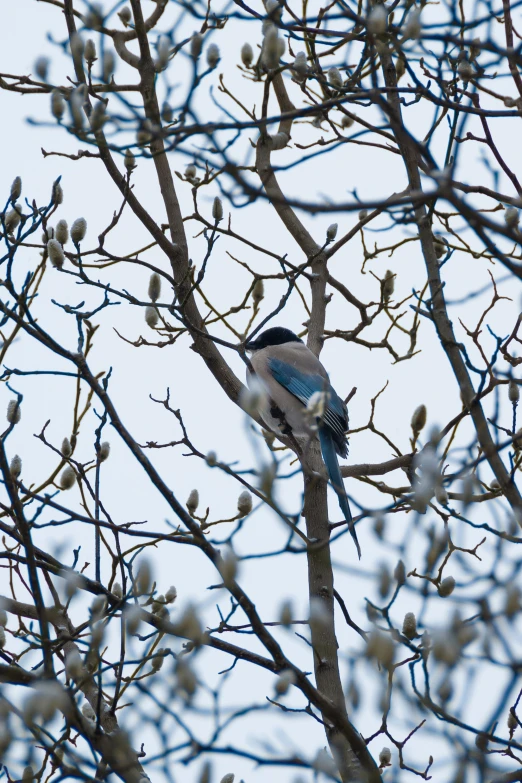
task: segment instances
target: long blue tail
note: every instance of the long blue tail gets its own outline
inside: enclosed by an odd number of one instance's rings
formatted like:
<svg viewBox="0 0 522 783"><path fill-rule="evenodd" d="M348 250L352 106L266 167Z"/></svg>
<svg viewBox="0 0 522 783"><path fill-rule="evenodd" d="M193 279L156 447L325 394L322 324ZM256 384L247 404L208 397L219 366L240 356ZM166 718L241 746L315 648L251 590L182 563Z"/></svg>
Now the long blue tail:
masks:
<svg viewBox="0 0 522 783"><path fill-rule="evenodd" d="M324 428L320 428L319 431L320 444L323 457L331 483L338 497L339 505L348 525L350 533L356 546L359 558L361 558L361 550L353 523L349 504L344 485L337 457L333 440L329 432Z"/></svg>

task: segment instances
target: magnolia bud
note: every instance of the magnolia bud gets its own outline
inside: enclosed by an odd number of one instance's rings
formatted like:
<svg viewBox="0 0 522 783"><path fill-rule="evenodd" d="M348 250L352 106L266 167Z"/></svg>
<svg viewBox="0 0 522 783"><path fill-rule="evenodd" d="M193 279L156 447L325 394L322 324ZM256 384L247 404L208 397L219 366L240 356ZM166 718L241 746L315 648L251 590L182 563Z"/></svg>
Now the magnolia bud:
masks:
<svg viewBox="0 0 522 783"><path fill-rule="evenodd" d="M72 453L72 447L70 442L68 438L67 437L63 439L61 449L61 453L64 457L68 458Z"/></svg>
<svg viewBox="0 0 522 783"><path fill-rule="evenodd" d="M227 547L224 552L218 565L219 570L225 584L225 585L229 585L236 577L238 569L238 563L236 555L231 548Z"/></svg>
<svg viewBox="0 0 522 783"><path fill-rule="evenodd" d="M93 63L97 60L97 57L95 44L92 39L88 39L85 45L84 53L84 57L89 69L92 68Z"/></svg>
<svg viewBox="0 0 522 783"><path fill-rule="evenodd" d="M343 85L343 80L340 72L337 68L333 67L328 70L328 82L334 89L338 90L342 89Z"/></svg>
<svg viewBox="0 0 522 783"><path fill-rule="evenodd" d="M84 43L79 33L73 32L70 38L70 48L73 58L81 60L84 55Z"/></svg>
<svg viewBox="0 0 522 783"><path fill-rule="evenodd" d="M245 489L239 496L237 504L238 511L240 516L243 517L247 516L252 510L253 503L252 496L250 492Z"/></svg>
<svg viewBox="0 0 522 783"><path fill-rule="evenodd" d="M68 677L74 681L81 679L84 674L84 669L82 659L77 649L74 646L66 655L65 666L65 670Z"/></svg>
<svg viewBox="0 0 522 783"><path fill-rule="evenodd" d="M507 725L510 731L510 734L514 732L518 726L518 721L516 715L513 710L513 708L511 708L508 715L507 721Z"/></svg>
<svg viewBox="0 0 522 783"><path fill-rule="evenodd" d="M509 229L513 229L517 227L519 223L520 218L518 208L511 206L506 208L504 212L504 220Z"/></svg>
<svg viewBox="0 0 522 783"><path fill-rule="evenodd" d="M420 17L421 17L421 9L413 9L408 16L406 25L404 29L404 34L405 38L413 39L415 40L420 38L422 29Z"/></svg>
<svg viewBox="0 0 522 783"><path fill-rule="evenodd" d="M73 125L76 131L80 131L83 129L84 121L84 113L83 108L85 100L85 90L83 89L84 84L72 91L69 100L69 108Z"/></svg>
<svg viewBox="0 0 522 783"><path fill-rule="evenodd" d="M61 93L58 89L54 89L51 93L51 111L53 115L57 120L61 120L65 111L65 103L63 97Z"/></svg>
<svg viewBox="0 0 522 783"><path fill-rule="evenodd" d="M45 56L41 56L36 59L34 65L34 69L36 74L41 80L45 81L47 80L49 64L49 58Z"/></svg>
<svg viewBox="0 0 522 783"><path fill-rule="evenodd" d="M228 773L221 779L220 783L234 783L235 775L232 773Z"/></svg>
<svg viewBox="0 0 522 783"><path fill-rule="evenodd" d="M100 448L98 454L99 461L102 462L107 460L110 454L110 443L106 441L101 443Z"/></svg>
<svg viewBox="0 0 522 783"><path fill-rule="evenodd" d="M384 563L380 566L379 573L379 593L382 598L386 598L390 590L391 582L391 578L389 570L386 564Z"/></svg>
<svg viewBox="0 0 522 783"><path fill-rule="evenodd" d="M417 636L417 631L416 618L414 612L409 612L405 615L403 623L402 632L404 636L411 640Z"/></svg>
<svg viewBox="0 0 522 783"><path fill-rule="evenodd" d="M66 466L63 471L61 475L59 480L59 484L62 490L69 490L75 485L76 481L76 474L72 467Z"/></svg>
<svg viewBox="0 0 522 783"><path fill-rule="evenodd" d="M411 428L414 434L418 434L424 427L426 423L427 417L427 410L426 406L422 404L416 408L413 414L411 421Z"/></svg>
<svg viewBox="0 0 522 783"><path fill-rule="evenodd" d="M61 244L55 239L50 239L47 244L47 252L52 265L57 269L61 269L63 266L65 258L64 252Z"/></svg>
<svg viewBox="0 0 522 783"><path fill-rule="evenodd" d="M172 122L173 118L173 112L172 108L168 102L164 101L161 112L161 116L163 121L168 124Z"/></svg>
<svg viewBox="0 0 522 783"><path fill-rule="evenodd" d="M337 234L338 229L338 225L337 223L333 223L327 228L326 237L328 242L332 242L335 238Z"/></svg>
<svg viewBox="0 0 522 783"><path fill-rule="evenodd" d="M82 713L87 720L91 721L95 721L96 719L96 715L93 709L89 703L85 702L82 706Z"/></svg>
<svg viewBox="0 0 522 783"><path fill-rule="evenodd" d="M118 582L114 582L112 589L112 592L115 597L121 600L123 596L123 590L121 584Z"/></svg>
<svg viewBox="0 0 522 783"><path fill-rule="evenodd" d="M195 513L198 507L199 503L199 493L197 489L192 489L186 502L187 508L191 514Z"/></svg>
<svg viewBox="0 0 522 783"><path fill-rule="evenodd" d="M367 209L363 209L359 211L358 216L359 221L363 221L367 216L368 215L368 211Z"/></svg>
<svg viewBox="0 0 522 783"><path fill-rule="evenodd" d="M455 586L455 579L451 576L447 576L449 577L444 578L438 586L438 592L441 597L447 597L453 593Z"/></svg>
<svg viewBox="0 0 522 783"><path fill-rule="evenodd" d="M207 49L206 54L207 63L210 69L214 69L220 61L220 52L219 48L215 43L211 43Z"/></svg>
<svg viewBox="0 0 522 783"><path fill-rule="evenodd" d="M295 76L298 81L304 81L308 73L308 68L307 55L304 51L299 51L296 55L292 66Z"/></svg>
<svg viewBox="0 0 522 783"><path fill-rule="evenodd" d="M472 65L467 59L463 59L458 65L457 70L459 76L464 82L468 82L476 74Z"/></svg>
<svg viewBox="0 0 522 783"><path fill-rule="evenodd" d="M265 32L262 49L262 59L263 63L267 69L272 70L278 67L280 58L284 54L285 46L284 40L279 38L278 30L271 22Z"/></svg>
<svg viewBox="0 0 522 783"><path fill-rule="evenodd" d="M63 190L59 180L56 180L53 184L51 197L53 204L58 205L63 204Z"/></svg>
<svg viewBox="0 0 522 783"><path fill-rule="evenodd" d="M244 43L241 49L241 58L244 65L248 68L250 67L253 61L253 57L254 55L252 47L249 43Z"/></svg>
<svg viewBox="0 0 522 783"><path fill-rule="evenodd" d="M508 386L508 395L510 402L514 404L518 402L520 398L520 392L519 387L517 383L514 379L511 379Z"/></svg>
<svg viewBox="0 0 522 783"><path fill-rule="evenodd" d="M216 222L216 223L220 222L223 218L223 207L221 199L216 195L213 202L212 212L212 216Z"/></svg>
<svg viewBox="0 0 522 783"><path fill-rule="evenodd" d="M404 585L406 581L406 572L404 562L401 560L399 560L394 570L394 577L398 584L400 586Z"/></svg>
<svg viewBox="0 0 522 783"><path fill-rule="evenodd" d="M22 189L22 182L21 177L17 176L13 181L11 187L10 195L10 199L12 203L16 202L19 197L20 197Z"/></svg>
<svg viewBox="0 0 522 783"><path fill-rule="evenodd" d="M374 6L369 15L367 21L367 30L373 35L380 35L385 33L387 29L387 11L384 6L379 4L379 5Z"/></svg>
<svg viewBox="0 0 522 783"><path fill-rule="evenodd" d="M106 104L102 101L98 101L94 107L89 119L92 131L96 133L101 130L103 126L107 120L106 109Z"/></svg>
<svg viewBox="0 0 522 783"><path fill-rule="evenodd" d="M34 779L34 773L33 769L31 765L27 765L24 769L22 774L21 783L31 783Z"/></svg>
<svg viewBox="0 0 522 783"><path fill-rule="evenodd" d="M167 652L163 647L157 650L156 655L152 658L151 662L152 672L158 672L161 668L164 662L165 657Z"/></svg>
<svg viewBox="0 0 522 783"><path fill-rule="evenodd" d="M82 217L75 219L72 225L70 233L72 240L76 246L85 238L87 228L87 224L86 220Z"/></svg>
<svg viewBox="0 0 522 783"><path fill-rule="evenodd" d="M129 174L136 166L135 157L131 150L127 149L124 156L124 165L126 169Z"/></svg>
<svg viewBox="0 0 522 783"><path fill-rule="evenodd" d="M158 325L159 317L156 308L148 305L145 309L145 320L147 324L150 328L154 328Z"/></svg>
<svg viewBox="0 0 522 783"><path fill-rule="evenodd" d="M168 589L165 594L165 599L167 603L174 603L177 597L177 591L176 587L172 585Z"/></svg>
<svg viewBox="0 0 522 783"><path fill-rule="evenodd" d="M69 231L67 221L62 219L57 222L55 233L55 237L59 243L63 246L68 242L69 238Z"/></svg>
<svg viewBox="0 0 522 783"><path fill-rule="evenodd" d="M142 559L139 564L136 579L136 583L137 595L144 595L150 593L152 578L152 574L150 564L147 559Z"/></svg>
<svg viewBox="0 0 522 783"><path fill-rule="evenodd" d="M341 125L343 129L347 129L351 127L354 123L354 118L348 115L344 114L343 115L341 119Z"/></svg>
<svg viewBox="0 0 522 783"><path fill-rule="evenodd" d="M161 35L159 39L157 47L158 56L157 65L157 69L160 70L164 69L168 64L169 59L170 55L171 46L171 42L169 37L165 35Z"/></svg>
<svg viewBox="0 0 522 783"><path fill-rule="evenodd" d="M6 417L9 424L16 424L20 421L21 417L21 409L20 404L18 400L12 400L8 402Z"/></svg>
<svg viewBox="0 0 522 783"><path fill-rule="evenodd" d="M153 273L151 276L149 281L148 294L152 302L156 302L160 296L161 292L161 276L157 273Z"/></svg>
<svg viewBox="0 0 522 783"><path fill-rule="evenodd" d="M261 301L264 297L264 283L262 279L257 279L252 290L252 298L255 306L258 306Z"/></svg>
<svg viewBox="0 0 522 783"><path fill-rule="evenodd" d="M19 477L21 473L22 469L22 461L19 455L14 455L11 461L9 469L11 474L15 479Z"/></svg>
<svg viewBox="0 0 522 783"><path fill-rule="evenodd" d="M106 50L103 55L103 78L105 82L109 82L113 73L115 69L115 58L113 52L110 50Z"/></svg>
<svg viewBox="0 0 522 783"><path fill-rule="evenodd" d="M191 39L190 44L190 52L191 56L195 61L199 58L202 48L203 40L203 36L199 33L195 33Z"/></svg>
<svg viewBox="0 0 522 783"><path fill-rule="evenodd" d="M119 18L126 28L132 20L132 14L131 10L128 6L124 6L118 13Z"/></svg>
<svg viewBox="0 0 522 783"><path fill-rule="evenodd" d="M135 635L138 631L141 621L141 611L140 607L136 604L132 604L125 607L124 617L126 622L126 630L129 635Z"/></svg>
<svg viewBox="0 0 522 783"><path fill-rule="evenodd" d="M379 754L379 763L381 767L390 766L391 760L391 750L387 747L383 747Z"/></svg>
<svg viewBox="0 0 522 783"><path fill-rule="evenodd" d="M385 302L389 301L394 292L395 286L395 274L391 270L387 270L385 274L384 278L382 282L382 286L383 298Z"/></svg>
<svg viewBox="0 0 522 783"><path fill-rule="evenodd" d="M209 451L206 456L206 462L208 466L212 467L216 466L217 462L217 456L215 451Z"/></svg>
<svg viewBox="0 0 522 783"><path fill-rule="evenodd" d="M296 682L296 677L294 672L290 669L284 669L280 674L276 682L275 687L276 694L281 695L286 694L290 686Z"/></svg>
<svg viewBox="0 0 522 783"><path fill-rule="evenodd" d="M285 601L281 606L279 622L286 628L290 627L292 623L293 619L293 614L292 605L290 601Z"/></svg>
<svg viewBox="0 0 522 783"><path fill-rule="evenodd" d="M4 222L6 230L9 234L13 233L19 224L21 219L21 215L18 208L16 207L11 210L5 215Z"/></svg>

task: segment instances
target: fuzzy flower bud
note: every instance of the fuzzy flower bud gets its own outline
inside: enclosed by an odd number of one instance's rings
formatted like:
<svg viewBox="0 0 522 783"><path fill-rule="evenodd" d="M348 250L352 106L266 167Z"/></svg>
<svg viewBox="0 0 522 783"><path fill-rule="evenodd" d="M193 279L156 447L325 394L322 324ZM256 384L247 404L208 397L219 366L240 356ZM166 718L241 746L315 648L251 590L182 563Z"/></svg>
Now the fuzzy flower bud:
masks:
<svg viewBox="0 0 522 783"><path fill-rule="evenodd" d="M333 67L328 70L328 81L332 88L337 90L341 90L343 86L343 81L342 76L340 72L337 68Z"/></svg>
<svg viewBox="0 0 522 783"><path fill-rule="evenodd" d="M164 122L168 124L173 121L173 112L172 108L168 102L164 101L163 105L162 103L161 117Z"/></svg>
<svg viewBox="0 0 522 783"><path fill-rule="evenodd" d="M20 223L21 218L20 209L16 207L11 210L5 215L4 222L6 230L9 234L13 233Z"/></svg>
<svg viewBox="0 0 522 783"><path fill-rule="evenodd" d="M54 89L51 93L51 111L53 115L58 121L62 118L65 111L65 103L63 97L61 93L58 89Z"/></svg>
<svg viewBox="0 0 522 783"><path fill-rule="evenodd" d="M308 70L307 53L301 51L296 54L294 61L292 65L292 70L297 81L304 81L308 74Z"/></svg>
<svg viewBox="0 0 522 783"><path fill-rule="evenodd" d="M21 408L18 400L12 400L8 403L6 417L9 424L16 424L20 421L21 417Z"/></svg>
<svg viewBox="0 0 522 783"><path fill-rule="evenodd" d="M79 33L76 32L71 35L70 44L71 53L74 59L82 59L84 55L84 43Z"/></svg>
<svg viewBox="0 0 522 783"><path fill-rule="evenodd" d="M175 586L171 585L165 594L165 599L167 603L174 603L177 597L177 590Z"/></svg>
<svg viewBox="0 0 522 783"><path fill-rule="evenodd" d="M124 6L118 13L119 18L125 27L129 25L132 20L132 14L131 10L128 6Z"/></svg>
<svg viewBox="0 0 522 783"><path fill-rule="evenodd" d="M402 560L399 560L394 570L394 577L397 582L400 586L404 585L406 581L406 571L404 563Z"/></svg>
<svg viewBox="0 0 522 783"><path fill-rule="evenodd" d="M513 708L511 708L508 715L507 721L507 725L510 732L511 733L513 733L516 729L518 727L518 723L516 715L512 709Z"/></svg>
<svg viewBox="0 0 522 783"><path fill-rule="evenodd" d="M91 113L90 118L90 123L92 132L96 133L101 130L103 126L107 120L106 109L106 104L102 101L98 101L95 105Z"/></svg>
<svg viewBox="0 0 522 783"><path fill-rule="evenodd" d="M264 283L262 279L257 279L252 290L252 298L255 306L258 306L261 301L263 300L264 296Z"/></svg>
<svg viewBox="0 0 522 783"><path fill-rule="evenodd" d="M206 52L206 56L207 62L209 68L214 69L218 64L220 60L220 52L219 48L216 43L211 43L208 47Z"/></svg>
<svg viewBox="0 0 522 783"><path fill-rule="evenodd" d="M326 235L327 241L327 242L331 242L335 240L337 234L338 228L338 224L336 223L332 223L327 229Z"/></svg>
<svg viewBox="0 0 522 783"><path fill-rule="evenodd" d="M118 582L114 582L112 589L112 592L115 597L121 600L123 596L123 590L121 584Z"/></svg>
<svg viewBox="0 0 522 783"><path fill-rule="evenodd" d="M61 453L64 457L68 458L72 453L72 447L69 439L67 437L63 439L61 447Z"/></svg>
<svg viewBox="0 0 522 783"><path fill-rule="evenodd" d="M344 113L341 119L341 125L343 129L347 129L351 127L354 123L354 119L350 116L345 114Z"/></svg>
<svg viewBox="0 0 522 783"><path fill-rule="evenodd" d="M151 588L152 578L151 566L147 559L142 559L139 564L136 579L136 585L137 595L144 595L149 593Z"/></svg>
<svg viewBox="0 0 522 783"><path fill-rule="evenodd" d="M132 636L137 633L141 622L141 611L140 607L136 604L132 604L125 607L124 617L126 622L126 628L127 634Z"/></svg>
<svg viewBox="0 0 522 783"><path fill-rule="evenodd" d="M422 404L416 408L413 414L411 421L411 428L414 434L420 433L424 427L426 423L427 417L427 409L425 405Z"/></svg>
<svg viewBox="0 0 522 783"><path fill-rule="evenodd" d="M185 172L184 174L186 179L190 181L194 181L196 179L197 175L197 170L195 165L194 164L190 164L185 168Z"/></svg>
<svg viewBox="0 0 522 783"><path fill-rule="evenodd" d="M225 584L225 585L229 585L236 577L238 569L238 561L236 555L230 547L227 547L224 552L218 565L219 570Z"/></svg>
<svg viewBox="0 0 522 783"><path fill-rule="evenodd" d="M89 69L92 68L93 63L97 60L97 56L95 43L92 39L88 39L85 45L84 54L84 58L87 64Z"/></svg>
<svg viewBox="0 0 522 783"><path fill-rule="evenodd" d="M63 266L65 258L64 252L61 243L56 239L50 239L47 243L47 252L52 265L57 269L61 269Z"/></svg>
<svg viewBox="0 0 522 783"><path fill-rule="evenodd" d="M462 59L459 63L457 68L457 72L462 81L467 82L472 79L475 74L474 68L470 62L466 59Z"/></svg>
<svg viewBox="0 0 522 783"><path fill-rule="evenodd" d="M221 779L220 783L234 783L235 775L232 773L228 773Z"/></svg>
<svg viewBox="0 0 522 783"><path fill-rule="evenodd" d="M167 650L163 648L158 648L156 655L152 658L151 662L152 672L158 672L163 665L167 652Z"/></svg>
<svg viewBox="0 0 522 783"><path fill-rule="evenodd" d="M64 468L59 480L59 484L62 490L69 490L75 485L76 481L76 474L72 467L68 466Z"/></svg>
<svg viewBox="0 0 522 783"><path fill-rule="evenodd" d="M293 613L292 606L290 601L285 601L281 607L280 613L279 620L283 627L288 628L292 624L293 618Z"/></svg>
<svg viewBox="0 0 522 783"><path fill-rule="evenodd" d="M276 682L275 687L275 691L277 695L283 695L287 693L291 685L295 684L296 678L295 673L290 669L284 669L280 674Z"/></svg>
<svg viewBox="0 0 522 783"><path fill-rule="evenodd" d="M209 467L215 467L217 463L217 455L215 451L209 451L206 456L206 462Z"/></svg>
<svg viewBox="0 0 522 783"><path fill-rule="evenodd" d="M30 783L34 780L35 774L34 776L34 771L31 765L27 765L24 769L22 774L21 783Z"/></svg>
<svg viewBox="0 0 522 783"><path fill-rule="evenodd" d="M17 201L21 194L22 188L22 182L21 177L17 176L13 181L11 186L10 195L10 201L13 203Z"/></svg>
<svg viewBox="0 0 522 783"><path fill-rule="evenodd" d="M41 80L45 81L47 80L49 65L49 58L45 56L39 56L36 60L34 64L34 69L36 74Z"/></svg>
<svg viewBox="0 0 522 783"><path fill-rule="evenodd" d="M127 149L124 156L124 164L125 168L129 173L136 168L136 160L134 155L130 149Z"/></svg>
<svg viewBox="0 0 522 783"><path fill-rule="evenodd" d="M82 217L75 219L72 225L70 233L71 238L75 245L78 245L85 237L87 228L87 224L86 220Z"/></svg>
<svg viewBox="0 0 522 783"><path fill-rule="evenodd" d="M420 38L422 30L421 19L421 9L415 9L410 12L407 20L406 25L404 29L404 34L405 38L410 39L416 40Z"/></svg>
<svg viewBox="0 0 522 783"><path fill-rule="evenodd" d="M19 455L14 455L10 463L10 468L9 466L10 473L13 477L13 478L17 479L20 475L22 470L22 461Z"/></svg>
<svg viewBox="0 0 522 783"><path fill-rule="evenodd" d="M199 493L197 489L192 489L186 502L187 508L191 514L195 513L199 505Z"/></svg>
<svg viewBox="0 0 522 783"><path fill-rule="evenodd" d="M99 461L102 462L107 460L110 454L110 444L107 440L101 443L100 448L98 453Z"/></svg>
<svg viewBox="0 0 522 783"><path fill-rule="evenodd" d="M67 221L63 219L58 221L55 230L55 237L58 242L63 246L68 242L69 238L69 231Z"/></svg>
<svg viewBox="0 0 522 783"><path fill-rule="evenodd" d="M213 202L212 212L212 216L216 222L216 223L220 222L223 218L223 207L221 199L216 195Z"/></svg>
<svg viewBox="0 0 522 783"><path fill-rule="evenodd" d="M405 615L403 623L402 632L404 636L411 640L417 636L417 631L416 618L414 612L409 612Z"/></svg>
<svg viewBox="0 0 522 783"><path fill-rule="evenodd" d="M241 517L247 516L252 510L253 503L251 494L248 490L244 490L239 496L237 504L238 511Z"/></svg>
<svg viewBox="0 0 522 783"><path fill-rule="evenodd" d="M105 82L109 82L114 72L115 68L115 58L113 52L110 50L106 50L103 55L103 78Z"/></svg>
<svg viewBox="0 0 522 783"><path fill-rule="evenodd" d="M89 703L85 702L82 706L82 713L87 720L91 721L95 721L96 719L96 715L93 709Z"/></svg>
<svg viewBox="0 0 522 783"><path fill-rule="evenodd" d="M151 306L145 307L145 320L147 324L150 328L154 328L158 325L159 317L156 308Z"/></svg>
<svg viewBox="0 0 522 783"><path fill-rule="evenodd" d="M82 659L77 649L74 647L66 654L65 669L67 676L75 682L81 679L84 674L84 669Z"/></svg>
<svg viewBox="0 0 522 783"><path fill-rule="evenodd" d="M270 24L266 30L264 37L262 49L262 59L263 63L267 69L272 70L277 68L281 57L284 53L285 49L285 41L279 37L278 30L273 24Z"/></svg>
<svg viewBox="0 0 522 783"><path fill-rule="evenodd" d="M504 220L508 228L514 229L518 226L520 218L518 208L511 206L506 208L504 212Z"/></svg>
<svg viewBox="0 0 522 783"><path fill-rule="evenodd" d="M191 39L190 44L190 54L193 59L196 60L198 59L201 53L203 41L203 36L199 33L195 33Z"/></svg>
<svg viewBox="0 0 522 783"><path fill-rule="evenodd" d="M379 763L380 767L390 766L391 762L391 750L387 747L383 747L379 754Z"/></svg>
<svg viewBox="0 0 522 783"><path fill-rule="evenodd" d="M455 580L452 576L448 576L442 580L438 587L438 592L441 597L447 597L453 593L455 586Z"/></svg>
<svg viewBox="0 0 522 783"><path fill-rule="evenodd" d="M388 302L392 296L394 292L395 286L395 279L396 275L391 270L387 270L385 274L384 278L382 282L382 288L383 298L385 302Z"/></svg>
<svg viewBox="0 0 522 783"><path fill-rule="evenodd" d="M517 383L514 379L511 379L509 383L508 390L508 395L510 402L514 404L519 402L520 397L520 392L519 387Z"/></svg>
<svg viewBox="0 0 522 783"><path fill-rule="evenodd" d="M374 6L369 15L367 21L367 29L371 34L376 36L384 34L387 29L387 18L388 16L387 11L384 6L379 4L379 5Z"/></svg>
<svg viewBox="0 0 522 783"><path fill-rule="evenodd" d="M249 69L253 61L253 57L254 55L252 47L249 43L244 43L241 49L241 57L243 64Z"/></svg>
<svg viewBox="0 0 522 783"><path fill-rule="evenodd" d="M158 57L157 61L156 66L158 70L162 70L166 68L168 64L170 55L171 46L171 42L169 37L165 35L161 35L159 39L157 47Z"/></svg>
<svg viewBox="0 0 522 783"><path fill-rule="evenodd" d="M149 281L148 294L152 302L156 302L159 298L161 293L161 278L159 274L153 273L151 276Z"/></svg>
<svg viewBox="0 0 522 783"><path fill-rule="evenodd" d="M54 205L59 205L63 203L63 190L59 180L57 180L53 183L51 199Z"/></svg>

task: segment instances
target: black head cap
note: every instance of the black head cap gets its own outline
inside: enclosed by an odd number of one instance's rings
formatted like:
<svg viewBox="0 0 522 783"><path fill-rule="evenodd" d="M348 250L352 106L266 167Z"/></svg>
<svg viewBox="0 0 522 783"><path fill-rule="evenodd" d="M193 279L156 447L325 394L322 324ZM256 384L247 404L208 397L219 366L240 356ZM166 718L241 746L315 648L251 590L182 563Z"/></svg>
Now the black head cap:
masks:
<svg viewBox="0 0 522 783"><path fill-rule="evenodd" d="M302 343L302 340L290 330L282 327L273 327L264 331L255 339L246 344L246 349L252 351L260 350L266 347L280 345L291 342L295 342Z"/></svg>

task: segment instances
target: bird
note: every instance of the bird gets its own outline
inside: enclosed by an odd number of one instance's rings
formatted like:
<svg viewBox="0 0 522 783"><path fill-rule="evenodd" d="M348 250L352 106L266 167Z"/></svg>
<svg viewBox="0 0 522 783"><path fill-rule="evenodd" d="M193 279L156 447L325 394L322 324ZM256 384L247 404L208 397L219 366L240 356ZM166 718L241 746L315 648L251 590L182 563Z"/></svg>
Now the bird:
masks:
<svg viewBox="0 0 522 783"><path fill-rule="evenodd" d="M266 329L257 338L245 342L245 348L251 355L251 369L247 374L247 383L252 387L257 381L267 394L268 402L261 414L264 421L272 431L293 436L299 439L318 436L322 454L331 485L336 493L339 504L360 557L361 553L337 456L346 458L348 454L346 435L348 427L348 413L346 405L331 385L328 374L320 361L296 334L287 328L277 326Z"/></svg>

